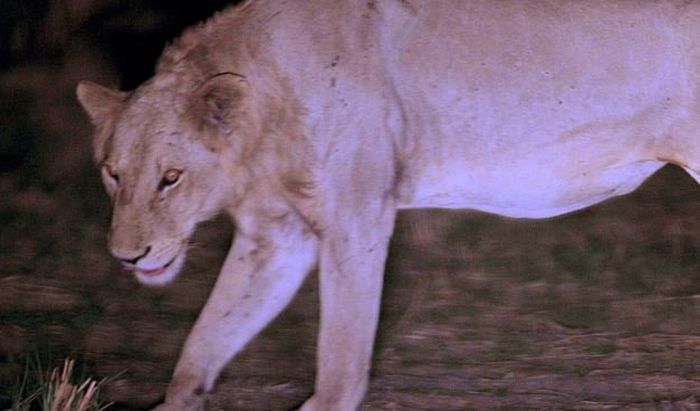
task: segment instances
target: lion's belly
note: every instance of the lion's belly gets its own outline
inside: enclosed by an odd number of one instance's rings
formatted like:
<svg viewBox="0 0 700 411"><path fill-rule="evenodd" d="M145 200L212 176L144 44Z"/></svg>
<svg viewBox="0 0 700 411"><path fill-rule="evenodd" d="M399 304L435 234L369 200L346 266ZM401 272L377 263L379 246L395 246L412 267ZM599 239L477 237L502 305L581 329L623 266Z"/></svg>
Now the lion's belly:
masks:
<svg viewBox="0 0 700 411"><path fill-rule="evenodd" d="M427 168L423 174L409 183L410 187L403 187L405 193L411 193L402 198L401 208L419 208L428 207L473 209L511 217L530 218L542 218L554 216L577 210L597 203L611 197L628 193L640 185L644 180L661 167L665 163L656 161L640 161L632 163L599 169L583 169L570 173L548 167L544 164L511 169L488 166L482 166L477 170L470 168L468 164L444 163Z"/></svg>
<svg viewBox="0 0 700 411"><path fill-rule="evenodd" d="M523 106L519 112L493 110L500 123L487 116L470 118L460 111L442 112L435 118L423 117L423 127L408 130L415 145L409 146L406 164L402 169L399 193L402 207L434 207L469 208L514 217L542 218L567 213L633 190L665 163L657 151L667 143L665 135L681 129L677 122L685 110L682 106L671 110L656 107L650 102L634 108L630 102L622 111L601 101L599 110L608 109L609 115L599 119L597 114L579 110L585 120L571 122L572 112L550 113L548 119L538 118L542 105Z"/></svg>
<svg viewBox="0 0 700 411"><path fill-rule="evenodd" d="M692 114L694 98L687 94L677 76L664 78L656 87L636 88L639 84L599 88L587 87L585 93L532 93L520 84L513 84L509 94L487 89L463 93L446 83L435 88L436 94L424 94L421 101L408 99L403 103L407 113L405 127L408 143L401 146L405 160L399 186L402 207L435 207L470 208L515 217L541 218L570 212L631 191L664 164L663 148L671 143L669 136L679 139L690 139L696 129ZM586 97L588 93L599 94L594 98Z"/></svg>

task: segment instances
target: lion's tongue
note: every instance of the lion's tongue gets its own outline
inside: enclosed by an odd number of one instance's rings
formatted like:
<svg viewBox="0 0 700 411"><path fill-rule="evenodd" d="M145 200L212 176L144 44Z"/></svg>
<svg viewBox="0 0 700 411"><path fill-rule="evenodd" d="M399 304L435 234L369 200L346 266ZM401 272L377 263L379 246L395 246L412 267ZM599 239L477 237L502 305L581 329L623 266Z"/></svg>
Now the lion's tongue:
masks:
<svg viewBox="0 0 700 411"><path fill-rule="evenodd" d="M144 275L152 277L162 274L165 270L164 266L160 268L148 270L140 269L136 269L137 272Z"/></svg>

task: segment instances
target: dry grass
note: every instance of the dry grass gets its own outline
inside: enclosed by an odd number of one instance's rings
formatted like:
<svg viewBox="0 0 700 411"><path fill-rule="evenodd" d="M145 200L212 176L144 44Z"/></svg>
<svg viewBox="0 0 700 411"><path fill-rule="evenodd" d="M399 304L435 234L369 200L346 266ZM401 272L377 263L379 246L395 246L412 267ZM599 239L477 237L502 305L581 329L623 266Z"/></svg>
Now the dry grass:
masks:
<svg viewBox="0 0 700 411"><path fill-rule="evenodd" d="M44 410L57 411L78 411L101 410L107 406L100 406L98 399L98 391L104 380L98 382L88 377L78 385L71 383L74 366L74 361L70 359L65 359L62 369L57 368L53 369L49 383L49 394L46 398L44 406Z"/></svg>
<svg viewBox="0 0 700 411"><path fill-rule="evenodd" d="M25 375L22 382L18 387L12 406L9 410L14 411L27 411L39 408L43 411L102 411L112 404L105 404L99 400L99 392L106 382L106 379L98 381L91 378L80 379L75 377L75 362L71 359L65 359L62 366L54 368L49 374L39 370L34 383L29 382L32 376ZM33 372L28 365L25 369L25 374Z"/></svg>

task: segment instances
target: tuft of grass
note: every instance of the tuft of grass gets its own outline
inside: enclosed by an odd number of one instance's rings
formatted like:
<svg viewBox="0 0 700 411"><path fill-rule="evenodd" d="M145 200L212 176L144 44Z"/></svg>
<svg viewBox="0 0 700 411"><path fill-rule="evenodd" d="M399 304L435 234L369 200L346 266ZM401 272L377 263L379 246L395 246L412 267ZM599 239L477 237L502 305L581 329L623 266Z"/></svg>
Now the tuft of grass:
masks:
<svg viewBox="0 0 700 411"><path fill-rule="evenodd" d="M71 359L65 359L62 365L53 369L50 373L43 371L36 363L34 371L29 363L25 364L24 374L18 384L12 400L12 406L5 411L28 411L40 409L42 411L102 411L109 407L112 403L105 403L99 399L99 392L108 380L104 379L99 381L89 378L76 378L74 371L75 362Z"/></svg>

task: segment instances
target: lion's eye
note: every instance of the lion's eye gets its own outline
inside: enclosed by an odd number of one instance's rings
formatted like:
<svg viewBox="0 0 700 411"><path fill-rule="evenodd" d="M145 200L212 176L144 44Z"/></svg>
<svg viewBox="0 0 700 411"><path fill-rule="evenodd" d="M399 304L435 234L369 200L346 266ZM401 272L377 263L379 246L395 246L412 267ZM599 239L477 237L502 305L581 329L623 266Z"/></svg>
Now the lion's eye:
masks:
<svg viewBox="0 0 700 411"><path fill-rule="evenodd" d="M176 169L168 169L163 175L162 179L159 185L159 190L172 185L176 183L179 179L183 171Z"/></svg>

